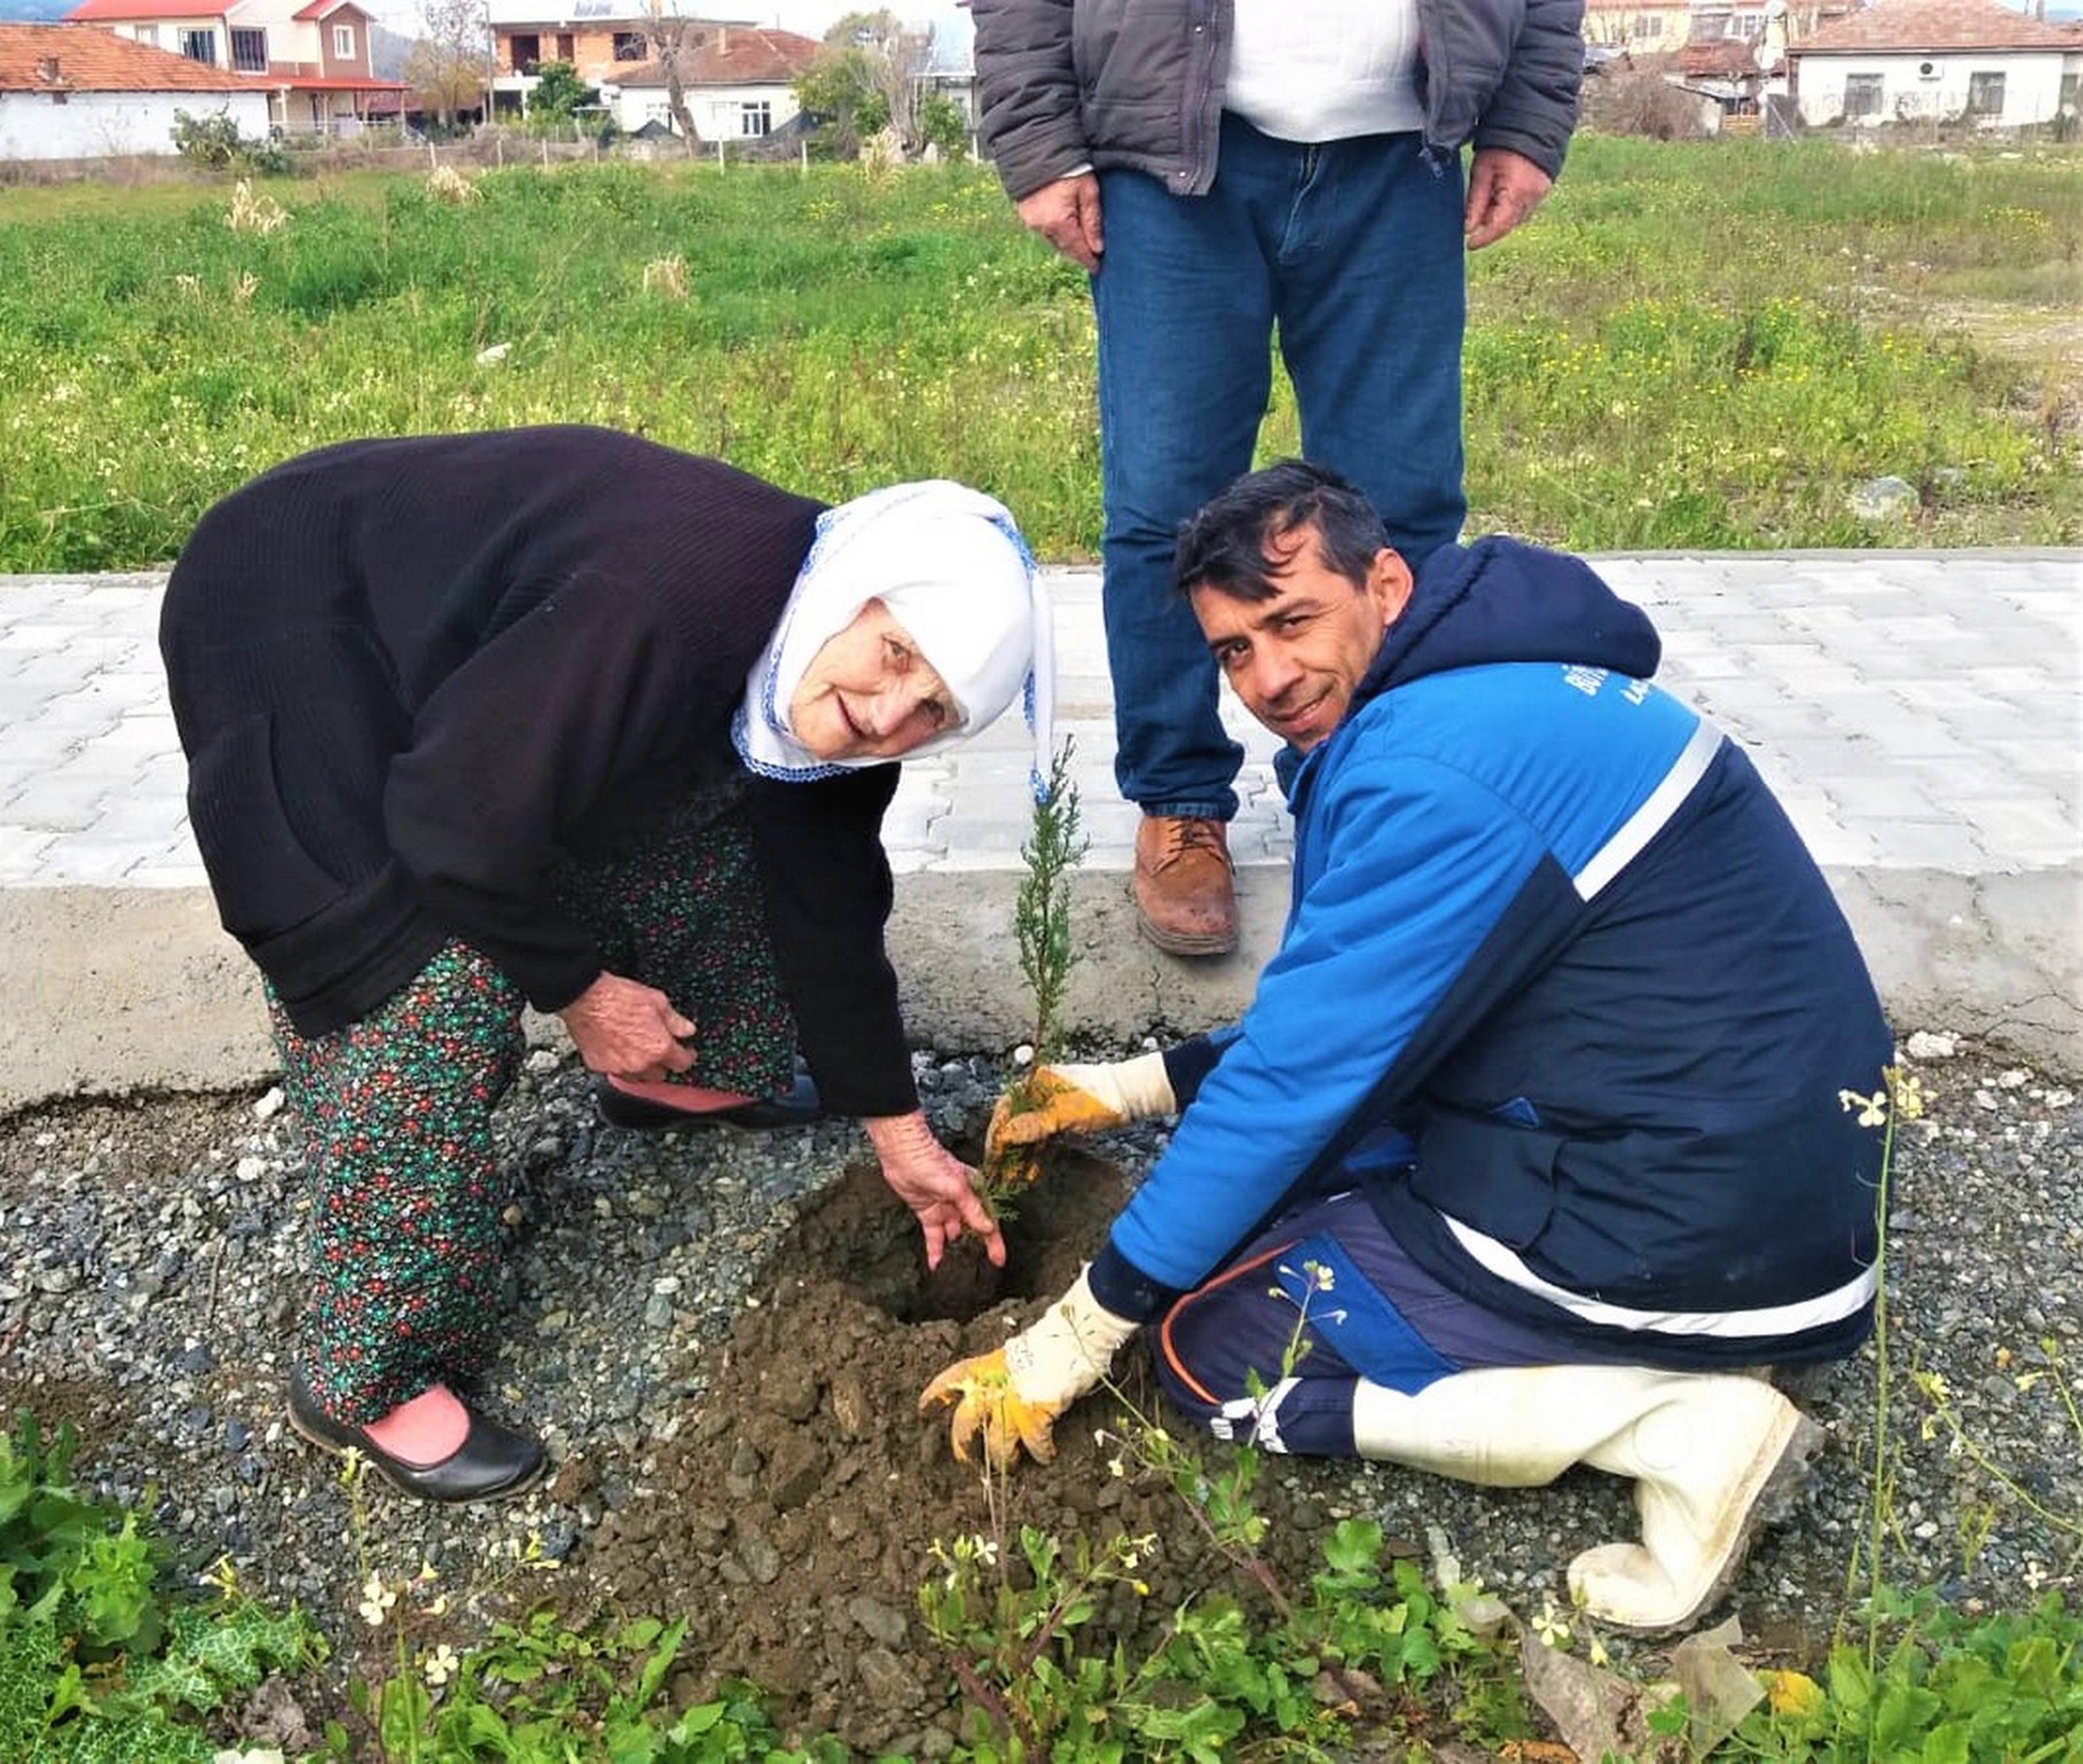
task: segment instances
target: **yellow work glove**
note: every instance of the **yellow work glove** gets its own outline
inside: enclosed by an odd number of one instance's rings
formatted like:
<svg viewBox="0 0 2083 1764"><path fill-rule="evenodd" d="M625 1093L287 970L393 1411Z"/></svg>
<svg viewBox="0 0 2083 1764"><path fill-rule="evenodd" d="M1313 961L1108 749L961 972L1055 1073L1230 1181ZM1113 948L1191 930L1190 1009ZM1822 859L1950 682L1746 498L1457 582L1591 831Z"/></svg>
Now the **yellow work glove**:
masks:
<svg viewBox="0 0 2083 1764"><path fill-rule="evenodd" d="M1161 1053L1153 1052L1121 1063L1038 1066L1021 1084L998 1099L987 1134L985 1162L993 1163L1011 1147L1033 1146L1061 1133L1105 1131L1136 1120L1173 1112L1177 1106Z"/></svg>
<svg viewBox="0 0 2083 1764"><path fill-rule="evenodd" d="M1106 1376L1115 1354L1139 1326L1108 1310L1091 1293L1087 1270L1042 1319L998 1349L958 1361L940 1374L926 1387L919 1403L922 1416L937 1403L954 1403L949 1437L955 1458L967 1462L971 1440L980 1435L989 1463L999 1470L1009 1469L1022 1445L1037 1461L1046 1462L1054 1456L1052 1424L1067 1407Z"/></svg>

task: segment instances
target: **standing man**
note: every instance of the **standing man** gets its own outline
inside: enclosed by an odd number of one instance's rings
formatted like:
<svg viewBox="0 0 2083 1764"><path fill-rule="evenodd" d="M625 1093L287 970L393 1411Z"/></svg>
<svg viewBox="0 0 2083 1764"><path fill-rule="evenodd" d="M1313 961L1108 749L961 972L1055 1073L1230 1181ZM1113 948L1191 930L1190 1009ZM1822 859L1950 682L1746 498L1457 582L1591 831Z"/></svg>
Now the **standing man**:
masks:
<svg viewBox="0 0 2083 1764"><path fill-rule="evenodd" d="M1121 1064L1040 1068L1041 1104L994 1117L992 1148L1184 1108L1168 1146L1071 1291L1025 1332L940 1374L925 1401L953 1400L956 1450L980 1432L993 1459L1050 1453L1050 1424L1147 1322L1167 1395L1215 1434L1278 1451L1385 1461L1483 1484L1537 1486L1578 1462L1635 1480L1641 1538L1586 1549L1570 1565L1570 1590L1594 1616L1637 1631L1688 1626L1728 1585L1751 1529L1795 1483L1821 1433L1752 1368L1849 1357L1870 1333L1878 1285L1881 1137L1845 1107L1882 1089L1891 1039L1859 952L1819 870L1743 751L1651 680L1659 647L1651 624L1578 559L1498 538L1437 551L1413 573L1351 486L1311 464L1291 462L1244 478L1197 516L1180 539L1177 576L1221 671L1249 711L1296 749L1293 899L1282 943L1235 1028Z"/></svg>
<svg viewBox="0 0 2083 1764"><path fill-rule="evenodd" d="M1534 209L1559 170L1574 124L1582 71L1581 0L973 0L984 141L1025 222L1090 274L1096 319L1105 526L1105 610L1116 708L1118 787L1142 809L1134 881L1142 930L1158 947L1181 955L1227 954L1236 943L1236 908L1226 834L1241 751L1220 724L1215 675L1188 608L1169 592L1172 550L1179 523L1249 465L1270 390L1272 333L1297 394L1303 452L1353 478L1386 520L1392 546L1414 563L1457 537L1464 518L1460 360L1465 310L1463 253L1502 238ZM1458 150L1474 143L1464 195Z"/></svg>

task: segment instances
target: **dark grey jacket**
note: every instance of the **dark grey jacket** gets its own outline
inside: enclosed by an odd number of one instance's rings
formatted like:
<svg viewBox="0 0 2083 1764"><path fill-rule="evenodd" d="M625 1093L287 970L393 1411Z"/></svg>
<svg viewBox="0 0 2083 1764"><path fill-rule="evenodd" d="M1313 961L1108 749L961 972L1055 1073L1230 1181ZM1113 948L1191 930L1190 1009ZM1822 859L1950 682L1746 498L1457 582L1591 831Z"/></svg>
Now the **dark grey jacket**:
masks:
<svg viewBox="0 0 2083 1764"><path fill-rule="evenodd" d="M983 141L1015 200L1083 167L1132 168L1159 177L1175 195L1204 195L1212 184L1232 29L1231 0L973 0ZM1426 138L1433 151L1448 154L1467 144L1513 150L1553 175L1559 171L1574 124L1582 67L1582 0L1418 0Z"/></svg>

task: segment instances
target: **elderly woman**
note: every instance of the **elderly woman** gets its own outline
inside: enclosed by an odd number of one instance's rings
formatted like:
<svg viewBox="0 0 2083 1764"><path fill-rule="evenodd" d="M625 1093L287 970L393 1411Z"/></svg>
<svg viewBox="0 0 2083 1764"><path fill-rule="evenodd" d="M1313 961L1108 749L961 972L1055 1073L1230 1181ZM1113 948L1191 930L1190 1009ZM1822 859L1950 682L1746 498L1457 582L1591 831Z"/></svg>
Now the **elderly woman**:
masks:
<svg viewBox="0 0 2083 1764"><path fill-rule="evenodd" d="M775 1124L828 1109L862 1118L889 1184L919 1217L929 1264L967 1229L1003 1261L997 1229L919 1109L882 933L893 892L879 830L903 757L974 734L1025 692L1030 720L1046 709L1049 618L1025 545L1000 504L954 483L906 484L830 509L710 461L603 429L547 428L344 443L281 464L208 511L171 577L160 631L175 718L190 764L189 815L224 924L261 969L275 1037L317 1184L314 1287L289 1386L292 1424L327 1449L359 1448L392 1484L422 1498L463 1501L517 1493L543 1467L540 1443L468 1407L456 1391L488 1361L498 1329L497 1187L490 1118L521 1057L523 1004L559 1015L598 1085L602 1113L622 1125ZM799 1047L818 1088L793 1078Z"/></svg>

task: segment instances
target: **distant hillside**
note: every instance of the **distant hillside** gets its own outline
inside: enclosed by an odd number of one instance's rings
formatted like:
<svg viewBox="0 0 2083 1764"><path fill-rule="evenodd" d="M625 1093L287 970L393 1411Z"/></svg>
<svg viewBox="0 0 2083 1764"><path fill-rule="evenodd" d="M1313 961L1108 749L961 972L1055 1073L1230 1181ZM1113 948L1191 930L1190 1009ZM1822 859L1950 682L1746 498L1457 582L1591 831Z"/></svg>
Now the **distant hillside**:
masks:
<svg viewBox="0 0 2083 1764"><path fill-rule="evenodd" d="M378 78L399 79L416 39L389 28L379 23L371 23L370 48L372 71ZM7 0L0 0L0 6L7 3Z"/></svg>

